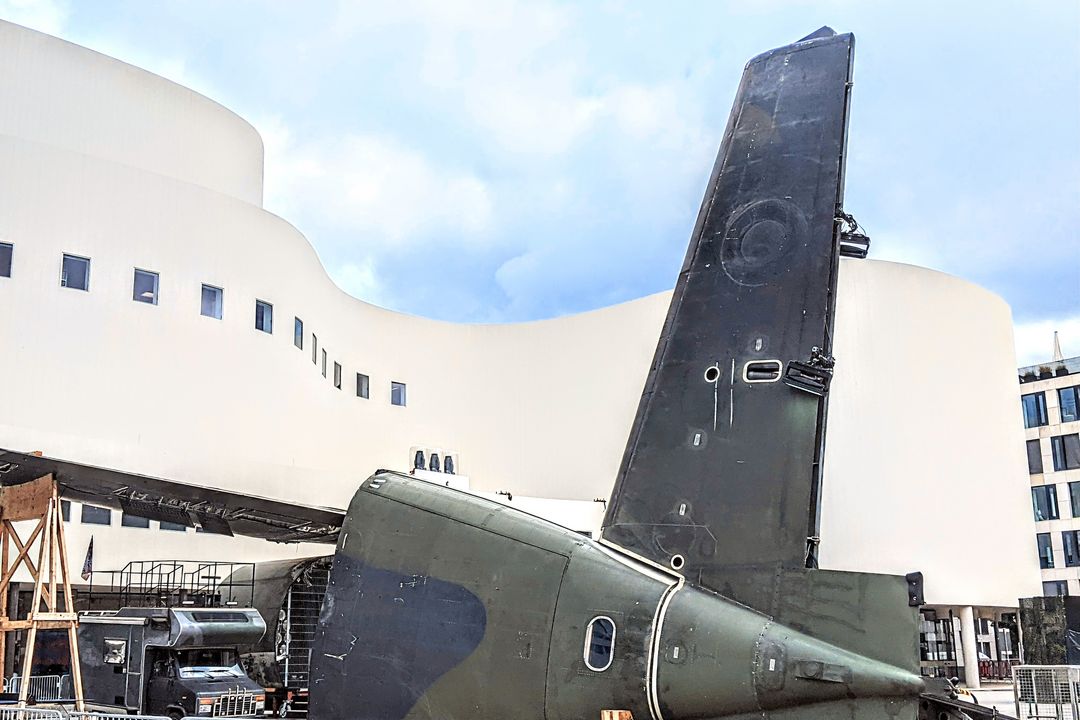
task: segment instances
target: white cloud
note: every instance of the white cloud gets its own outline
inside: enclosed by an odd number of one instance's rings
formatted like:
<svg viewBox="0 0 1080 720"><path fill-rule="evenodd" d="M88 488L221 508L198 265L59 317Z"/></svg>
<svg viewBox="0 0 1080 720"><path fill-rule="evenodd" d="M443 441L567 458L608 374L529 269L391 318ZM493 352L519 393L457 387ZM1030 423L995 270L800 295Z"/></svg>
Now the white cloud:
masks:
<svg viewBox="0 0 1080 720"><path fill-rule="evenodd" d="M69 14L67 4L58 0L0 0L0 18L21 25L54 35L59 35L66 25Z"/></svg>
<svg viewBox="0 0 1080 720"><path fill-rule="evenodd" d="M1077 315L1016 324L1014 330L1018 366L1026 366L1050 360L1052 356L1054 331L1058 332L1063 355L1068 358L1080 356L1080 314Z"/></svg>
<svg viewBox="0 0 1080 720"><path fill-rule="evenodd" d="M490 238L494 217L493 201L487 184L470 172L435 166L425 155L390 136L350 134L334 138L298 141L279 119L259 123L266 150L266 208L299 223L315 218L346 233L358 245L370 248L406 246L434 233L436 243L440 232L450 240L481 244Z"/></svg>

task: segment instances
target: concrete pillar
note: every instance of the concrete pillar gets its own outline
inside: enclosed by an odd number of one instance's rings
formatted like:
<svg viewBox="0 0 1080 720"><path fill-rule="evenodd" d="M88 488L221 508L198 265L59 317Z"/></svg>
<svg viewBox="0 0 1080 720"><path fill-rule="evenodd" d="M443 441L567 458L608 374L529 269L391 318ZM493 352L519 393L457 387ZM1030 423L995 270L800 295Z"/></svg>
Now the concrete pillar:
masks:
<svg viewBox="0 0 1080 720"><path fill-rule="evenodd" d="M960 611L962 652L964 661L965 687L975 690L981 688L978 669L978 646L976 632L974 608L970 606L963 606Z"/></svg>

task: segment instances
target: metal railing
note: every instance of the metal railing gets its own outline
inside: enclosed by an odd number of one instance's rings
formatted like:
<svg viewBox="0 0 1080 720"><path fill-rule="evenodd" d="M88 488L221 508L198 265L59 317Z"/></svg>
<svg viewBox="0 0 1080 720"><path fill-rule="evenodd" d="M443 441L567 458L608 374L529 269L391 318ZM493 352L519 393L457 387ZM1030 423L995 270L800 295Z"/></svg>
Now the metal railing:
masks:
<svg viewBox="0 0 1080 720"><path fill-rule="evenodd" d="M254 599L254 563L171 560L131 561L119 571L92 571L88 591L86 595L92 609L95 602L105 602L120 607L169 607L191 605L200 607L239 606L250 607Z"/></svg>
<svg viewBox="0 0 1080 720"><path fill-rule="evenodd" d="M170 720L170 718L162 716L138 715L132 715L121 713L109 713L69 711L64 717L74 720ZM6 720L8 719L0 717L0 720Z"/></svg>
<svg viewBox="0 0 1080 720"><path fill-rule="evenodd" d="M1017 718L1021 720L1080 720L1080 666L1015 666L1013 670L1014 690Z"/></svg>

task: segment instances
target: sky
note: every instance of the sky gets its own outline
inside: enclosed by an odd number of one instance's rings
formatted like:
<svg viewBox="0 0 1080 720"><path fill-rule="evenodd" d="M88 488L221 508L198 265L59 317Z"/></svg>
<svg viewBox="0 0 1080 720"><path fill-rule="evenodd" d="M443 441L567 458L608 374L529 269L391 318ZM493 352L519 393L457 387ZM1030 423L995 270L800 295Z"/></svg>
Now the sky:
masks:
<svg viewBox="0 0 1080 720"><path fill-rule="evenodd" d="M755 0L692 3L404 0L391 3L179 0L0 0L0 18L43 30L160 74L209 96L251 121L266 147L265 206L303 231L338 285L363 300L418 315L463 322L523 321L586 311L673 287L743 67L751 56L799 38L826 24L857 37L845 204L873 238L870 257L919 264L967 279L1003 296L1013 308L1019 365L1049 359L1055 329L1067 356L1080 356L1080 0L977 1Z"/></svg>

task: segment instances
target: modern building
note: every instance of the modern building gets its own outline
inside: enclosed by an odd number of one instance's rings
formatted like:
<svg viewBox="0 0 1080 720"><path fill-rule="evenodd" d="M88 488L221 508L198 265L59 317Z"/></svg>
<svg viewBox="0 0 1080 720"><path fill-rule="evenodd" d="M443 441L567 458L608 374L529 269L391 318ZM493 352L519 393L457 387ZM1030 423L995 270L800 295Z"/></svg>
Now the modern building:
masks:
<svg viewBox="0 0 1080 720"><path fill-rule="evenodd" d="M584 532L597 532L671 295L664 293L578 315L518 324L465 325L403 315L356 300L336 287L299 230L262 208L263 146L257 130L226 108L173 82L56 38L0 21L0 445L84 463L310 504L344 507L359 484L376 468L413 469L421 458L428 476L500 499ZM975 684L980 641L995 659L997 624L1015 610L1018 597L1038 594L1040 579L1027 491L1014 481L1024 470L1021 418L1016 406L1011 311L1000 298L968 282L923 268L887 262L844 260L840 269L833 381L825 462L820 555L822 567L891 573L924 572L928 612L924 645L927 673L959 664ZM314 549L219 537L73 503L67 537L77 563L93 536L96 569L118 568L127 561L165 558L258 560L311 554ZM978 358L955 372L958 358Z"/></svg>
<svg viewBox="0 0 1080 720"><path fill-rule="evenodd" d="M1019 368L1021 403L1025 425L1028 472L1031 488L1031 507L1035 523L1037 552L1042 575L1042 595L1080 595L1080 455L1080 357L1064 358L1055 333L1053 358L1047 362Z"/></svg>

